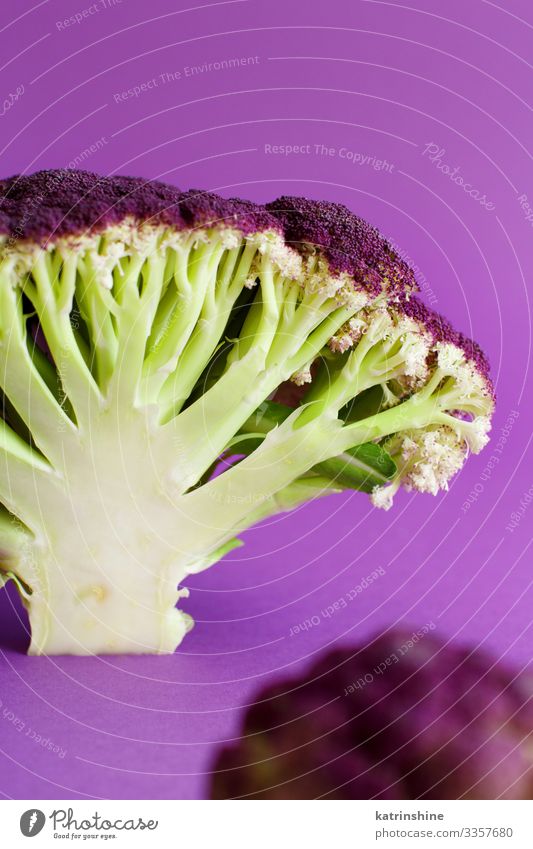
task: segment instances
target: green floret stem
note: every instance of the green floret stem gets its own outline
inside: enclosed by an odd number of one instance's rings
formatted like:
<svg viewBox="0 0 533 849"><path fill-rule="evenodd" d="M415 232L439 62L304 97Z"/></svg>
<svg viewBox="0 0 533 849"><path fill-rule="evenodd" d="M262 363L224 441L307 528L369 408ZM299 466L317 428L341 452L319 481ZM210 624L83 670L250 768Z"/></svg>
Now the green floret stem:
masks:
<svg viewBox="0 0 533 849"><path fill-rule="evenodd" d="M148 342L143 370L144 378L148 378L162 368L175 355L170 341L184 337L186 341L199 313L209 279L199 280L196 291L191 285L189 265L194 263L195 252L191 236L185 243L168 249L169 257L166 271L170 276L156 313Z"/></svg>
<svg viewBox="0 0 533 849"><path fill-rule="evenodd" d="M148 360L154 353L165 336L176 307L179 296L177 291L175 279L177 272L177 266L180 254L174 249L169 249L168 253L160 299L153 321L146 347L144 369ZM114 271L115 282L113 288L118 301L120 294L121 268ZM141 264L144 259L140 256ZM188 288L188 280L185 284ZM181 295L185 298L185 292Z"/></svg>
<svg viewBox="0 0 533 849"><path fill-rule="evenodd" d="M433 397L421 398L416 394L396 406L354 423L346 426L343 430L343 436L345 440L345 448L352 447L356 444L377 440L403 430L423 428L435 423L438 419L441 409L439 403Z"/></svg>
<svg viewBox="0 0 533 849"><path fill-rule="evenodd" d="M280 303L277 298L277 280L279 276L275 271L271 264L267 262L261 270L261 284L258 288L257 294L249 308L238 338L232 340L232 346L226 358L226 370L239 361L243 359L250 350L255 347L258 336L263 333L261 343L264 347L264 338L265 326L268 321L268 328L274 331L277 327L280 313L279 309ZM269 333L269 346L274 337L274 333Z"/></svg>
<svg viewBox="0 0 533 849"><path fill-rule="evenodd" d="M212 306L215 290L221 290L225 294L233 271L241 253L241 246L230 251L226 251L220 246L214 247L208 244L201 244L191 252L186 270L181 257L175 278L176 290L181 296L180 283L184 283L185 274L187 283L187 298L180 297L173 318L165 332L165 338L146 362L147 372L154 366L159 368L168 366L168 360L174 361L177 340L178 344L177 350L180 355L192 335L205 306ZM253 246L247 246L240 259L238 271L235 275L238 291L243 285L255 252Z"/></svg>
<svg viewBox="0 0 533 849"><path fill-rule="evenodd" d="M262 270L261 279L263 294L263 308L256 334L254 346L247 351L240 360L233 362L212 388L170 423L170 430L176 443L186 449L188 470L185 474L183 485L187 488L197 482L203 473L222 452L226 444L239 429L240 425L267 395L264 385L266 357L277 327L279 316L279 306L276 300L273 282L273 269L270 262L266 261Z"/></svg>
<svg viewBox="0 0 533 849"><path fill-rule="evenodd" d="M148 347L143 369L145 388L144 393L145 397L156 396L168 375L173 371L184 348L193 332L199 318L203 304L210 287L214 285L218 262L222 253L222 248L202 243L198 246L190 245L174 248L175 264L173 276L166 293L167 297L163 307L163 313L156 317L156 326Z"/></svg>
<svg viewBox="0 0 533 849"><path fill-rule="evenodd" d="M150 332L163 284L166 258L161 252L155 252L149 256L139 271L137 261L131 260L135 269L126 269L124 275L126 279L123 287L117 296L121 307L115 319L117 334L117 346L116 361L113 370L107 379L107 393L118 406L124 407L138 402L146 345ZM142 285L140 290L136 280L140 270Z"/></svg>
<svg viewBox="0 0 533 849"><path fill-rule="evenodd" d="M324 329L324 324L330 317L336 330L338 319L346 314L352 317L355 311L353 308L343 309L335 298L330 296L326 290L318 291L307 291L304 287L300 298L293 309L293 301L289 301L286 310L284 306L277 334L267 356L267 366L274 366L281 362L290 362L301 353L302 343L308 340L318 328ZM307 353L303 358L298 357L303 366L308 360ZM286 298L285 293L280 293L281 297ZM292 283L292 289L298 288Z"/></svg>
<svg viewBox="0 0 533 849"><path fill-rule="evenodd" d="M254 511L248 514L246 519L247 527L254 525L261 521L295 509L310 501L344 491L344 487L328 477L317 475L311 475L294 481L282 489L277 491Z"/></svg>
<svg viewBox="0 0 533 849"><path fill-rule="evenodd" d="M333 356L326 350L319 372L306 395L306 409L302 414L300 425L323 413L327 409L338 411L364 391L387 382L405 373L405 355L400 338L375 341L367 334L357 344L354 349L342 355L337 354Z"/></svg>
<svg viewBox="0 0 533 849"><path fill-rule="evenodd" d="M68 297L63 291L59 296L65 305L63 309L59 311L50 270L50 259L44 256L44 252L40 252L36 257L32 267L32 279L22 280L22 289L28 296L37 312L46 341L60 375L63 388L73 407L78 425L89 422L91 406L102 403L102 394L78 346L72 325L69 312L74 294L74 287L70 268L65 286L68 292Z"/></svg>
<svg viewBox="0 0 533 849"><path fill-rule="evenodd" d="M324 290L316 292L307 290L302 286L279 271L272 274L271 284L267 290L268 298L274 297L276 305L276 314L278 318L276 333L272 340L266 360L267 367L289 359L300 349L302 342L327 316L338 308L338 303ZM256 336L265 310L265 290L261 284L247 315L239 336L227 358L228 367L234 362L242 358L255 343Z"/></svg>
<svg viewBox="0 0 533 849"><path fill-rule="evenodd" d="M306 337L297 335L299 330L297 326L293 328L294 334L300 341L300 345L284 364L283 372L285 376L281 379L285 380L315 360L329 340L345 322L354 316L354 308L335 305L332 310L328 311L322 322Z"/></svg>
<svg viewBox="0 0 533 849"><path fill-rule="evenodd" d="M60 463L62 455L62 443L57 437L59 432L66 441L72 440L76 432L75 426L59 403L36 365L28 346L21 291L11 286L9 281L2 280L0 287L0 375L3 391L33 436L36 444L52 461ZM0 281L3 274L0 269Z"/></svg>
<svg viewBox="0 0 533 849"><path fill-rule="evenodd" d="M183 497L184 508L190 520L199 524L208 534L221 535L221 542L250 525L253 516L265 508L269 509L275 495L289 486L321 460L338 453L332 446L338 443L342 422L336 418L321 417L306 428L297 430L293 427L298 411L281 425L269 432L260 446L236 466ZM200 534L198 540L191 540L192 550L200 544Z"/></svg>
<svg viewBox="0 0 533 849"><path fill-rule="evenodd" d="M74 433L75 428L73 423L74 419L74 414L71 406L67 398L64 393L58 373L50 361L33 340L28 342L27 349L33 365L60 408L67 414L69 421L67 422L62 418L57 421L58 425L62 427L69 425ZM57 413L55 410L51 420L54 420ZM22 351L20 355L25 356Z"/></svg>
<svg viewBox="0 0 533 849"><path fill-rule="evenodd" d="M101 271L99 274L90 252L82 259L78 259L77 268L79 276L75 291L77 303L82 317L87 325L91 342L91 366L93 374L100 389L104 394L114 370L117 358L118 342L114 324L114 320L118 311L116 303L109 289L103 284Z"/></svg>
<svg viewBox="0 0 533 849"><path fill-rule="evenodd" d="M231 362L216 384L176 418L170 420L167 425L176 445L182 446L181 455L184 460L178 473L182 478L182 485L187 488L195 484L223 451L229 441L261 403L275 390L278 385L315 358L327 340L353 313L353 309L329 303L323 307L325 318L308 336L310 321L308 309L303 309L301 332L296 321L292 326L292 333L286 335L286 347L292 356L284 360L280 349L279 358L267 365L273 340L277 338L280 315L279 301L276 296L275 275L267 262L261 273L261 312L255 321L254 345L246 348L241 358ZM316 315L312 323L319 322Z"/></svg>
<svg viewBox="0 0 533 849"><path fill-rule="evenodd" d="M297 410L278 426L269 431L261 445L237 465L185 496L184 501L192 510L190 515L199 517L213 516L211 531L216 527L230 537L249 526L259 514L270 515L276 512L274 497L317 466L356 446L380 439L402 430L424 428L438 420L440 408L432 397L420 400L416 395L405 402L350 425L345 425L331 412L324 413L310 421L300 424L305 407ZM328 477L330 487L333 481Z"/></svg>
<svg viewBox="0 0 533 849"><path fill-rule="evenodd" d="M141 397L144 402L159 402L162 410L162 420L166 420L178 412L200 376L209 358L219 344L232 309L248 278L257 249L255 245L249 244L225 251L202 244L187 264L179 251L174 279L177 298L172 309L165 303L166 322L162 320L154 337L149 340L143 371L143 385Z"/></svg>

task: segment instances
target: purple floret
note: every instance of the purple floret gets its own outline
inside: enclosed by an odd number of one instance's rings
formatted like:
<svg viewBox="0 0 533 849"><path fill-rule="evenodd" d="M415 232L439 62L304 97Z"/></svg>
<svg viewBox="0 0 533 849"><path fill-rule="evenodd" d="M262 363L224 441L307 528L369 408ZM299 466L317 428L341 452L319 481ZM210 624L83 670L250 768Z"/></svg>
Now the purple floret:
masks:
<svg viewBox="0 0 533 849"><path fill-rule="evenodd" d="M476 342L463 334L455 330L447 319L427 306L417 296L406 298L401 298L398 303L398 308L403 314L425 326L431 335L435 343L439 342L453 344L464 352L466 359L472 362L478 371L486 380L492 395L493 389L490 377L490 364L485 354Z"/></svg>
<svg viewBox="0 0 533 849"><path fill-rule="evenodd" d="M164 225L179 230L217 224L234 228L245 234L269 230L282 230L279 222L262 207L247 201L236 199L225 199L212 193L199 190L181 191L177 188L160 182L122 176L103 177L92 173L72 170L47 170L28 176L15 176L0 182L0 232L13 240L25 240L42 243L64 236L98 232L129 217L138 221Z"/></svg>
<svg viewBox="0 0 533 849"><path fill-rule="evenodd" d="M240 742L223 750L216 762L213 777L213 797L295 798L464 799L533 799L533 680L527 673L516 674L484 653L445 643L424 627L416 632L405 630L391 631L358 648L335 650L321 656L304 676L265 688L246 714Z"/></svg>
<svg viewBox="0 0 533 849"><path fill-rule="evenodd" d="M303 245L317 246L333 273L345 273L352 276L357 287L377 296L382 290L385 277L390 293L399 294L418 289L412 269L399 257L377 229L351 212L343 205L331 202L310 200L305 198L284 196L266 205L266 209L278 218L283 226L286 241L298 249Z"/></svg>

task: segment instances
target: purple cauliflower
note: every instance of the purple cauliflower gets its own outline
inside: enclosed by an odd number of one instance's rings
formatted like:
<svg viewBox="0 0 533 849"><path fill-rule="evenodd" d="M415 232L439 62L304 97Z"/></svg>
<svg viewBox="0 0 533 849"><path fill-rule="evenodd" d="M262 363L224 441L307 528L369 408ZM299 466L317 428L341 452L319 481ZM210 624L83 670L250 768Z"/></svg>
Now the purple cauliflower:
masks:
<svg viewBox="0 0 533 849"><path fill-rule="evenodd" d="M349 489L368 492L376 506L389 508L399 487L436 494L462 466L469 452L479 452L487 440L495 400L486 360L478 347L418 301L413 272L374 227L339 204L284 197L266 206L123 176L107 177L61 169L0 180L0 586L13 580L30 614L32 654L173 652L193 623L178 601L188 596L187 577L214 564L239 543L238 533L260 520L314 498Z"/></svg>
<svg viewBox="0 0 533 849"><path fill-rule="evenodd" d="M212 798L311 799L533 799L533 677L515 673L485 653L442 642L426 626L413 633L406 630L391 631L358 648L332 650L315 662L306 675L266 687L246 713L240 741L222 750L213 768Z"/></svg>

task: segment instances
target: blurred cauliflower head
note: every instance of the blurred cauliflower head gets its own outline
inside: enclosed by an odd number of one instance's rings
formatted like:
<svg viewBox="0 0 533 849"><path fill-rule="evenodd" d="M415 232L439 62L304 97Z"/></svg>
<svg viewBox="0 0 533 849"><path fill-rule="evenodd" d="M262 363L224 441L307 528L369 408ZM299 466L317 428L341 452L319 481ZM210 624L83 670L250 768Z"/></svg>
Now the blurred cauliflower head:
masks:
<svg viewBox="0 0 533 849"><path fill-rule="evenodd" d="M431 624L416 631L394 630L359 648L334 650L321 657L306 674L263 689L245 715L240 742L221 751L213 767L212 798L315 799L533 799L533 678L528 675L515 673L483 652L445 644L433 634Z"/></svg>

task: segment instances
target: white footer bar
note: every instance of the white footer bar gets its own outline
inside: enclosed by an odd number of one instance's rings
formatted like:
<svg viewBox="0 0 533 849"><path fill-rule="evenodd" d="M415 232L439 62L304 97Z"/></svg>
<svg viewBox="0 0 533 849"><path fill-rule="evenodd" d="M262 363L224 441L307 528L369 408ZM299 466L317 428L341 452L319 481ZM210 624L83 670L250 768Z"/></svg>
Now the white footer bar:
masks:
<svg viewBox="0 0 533 849"><path fill-rule="evenodd" d="M250 801L221 802L144 800L138 801L9 801L0 802L1 847L42 847L67 845L128 846L208 847L241 849L341 849L374 847L408 847L414 849L497 847L504 849L530 849L533 845L533 802L503 801L384 802L360 801L286 801L272 802ZM28 843L35 836L35 843Z"/></svg>

